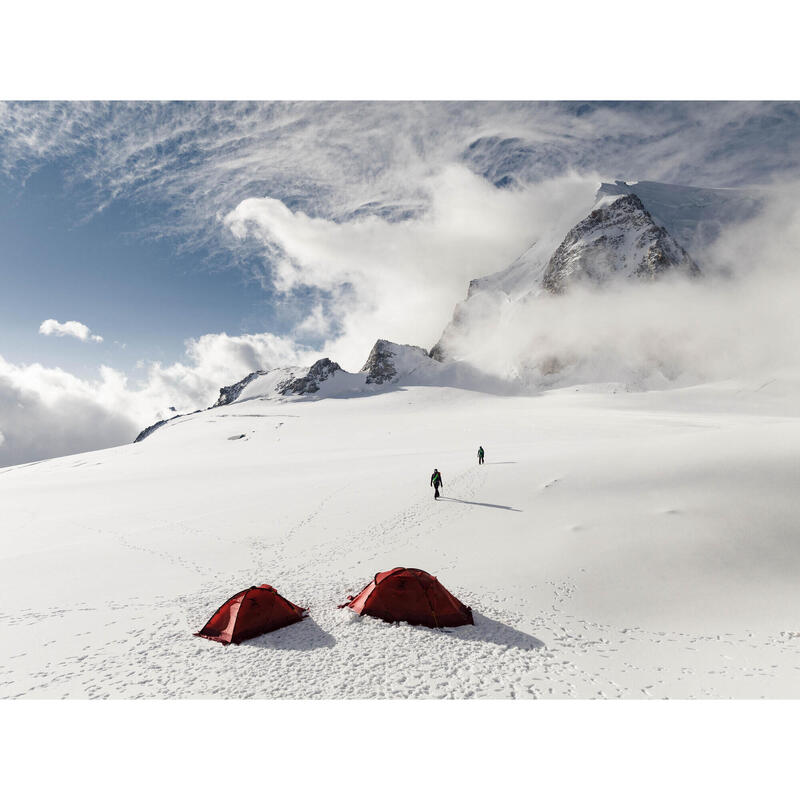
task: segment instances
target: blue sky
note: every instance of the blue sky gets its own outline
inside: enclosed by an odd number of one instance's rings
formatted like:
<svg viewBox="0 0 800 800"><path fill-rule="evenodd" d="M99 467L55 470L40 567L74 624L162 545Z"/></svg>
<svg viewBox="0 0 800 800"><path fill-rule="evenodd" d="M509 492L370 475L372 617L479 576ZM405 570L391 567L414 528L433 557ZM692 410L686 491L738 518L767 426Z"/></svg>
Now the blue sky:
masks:
<svg viewBox="0 0 800 800"><path fill-rule="evenodd" d="M210 269L199 253L176 254L174 244L132 235L131 210L123 200L86 222L77 221L74 206L53 169L47 168L32 176L25 186L10 190L7 181L0 189L0 268L4 277L0 305L3 322L3 356L16 361L39 361L87 376L101 362L129 370L141 359L174 359L182 355L184 339L217 329L239 333L244 319L252 317L262 325L267 323L263 293L239 272ZM39 323L48 318L81 320L104 335L104 343L91 347L71 338L42 337L38 333Z"/></svg>
<svg viewBox="0 0 800 800"><path fill-rule="evenodd" d="M2 319L2 355L8 359L61 367L88 378L102 362L127 371L143 360L175 361L184 353L184 340L213 331L226 331L232 334L281 329L280 305L243 267L247 254L213 252L201 245L182 252L180 240L155 238L141 228L158 226L158 204L136 204L121 197L98 213L85 217L80 205L88 193L64 184L64 169L75 170L78 164L55 162L41 166L23 182L0 179L0 273L3 279L0 307ZM41 321L50 318L81 321L104 336L104 341L91 347L71 337L42 337L38 332Z"/></svg>
<svg viewBox="0 0 800 800"><path fill-rule="evenodd" d="M68 103L0 103L0 455L7 461L50 452L33 441L58 403L84 402L88 421L102 409L109 426L98 434L97 446L116 442L174 407L187 411L214 401L218 387L256 369L328 355L357 370L377 337L430 346L435 342L470 279L505 267L542 229L559 225L590 204L599 180L652 180L706 186L748 186L790 182L800 173L800 105L785 103ZM104 341L39 333L44 320L81 322ZM39 408L44 419L22 434L19 407Z"/></svg>

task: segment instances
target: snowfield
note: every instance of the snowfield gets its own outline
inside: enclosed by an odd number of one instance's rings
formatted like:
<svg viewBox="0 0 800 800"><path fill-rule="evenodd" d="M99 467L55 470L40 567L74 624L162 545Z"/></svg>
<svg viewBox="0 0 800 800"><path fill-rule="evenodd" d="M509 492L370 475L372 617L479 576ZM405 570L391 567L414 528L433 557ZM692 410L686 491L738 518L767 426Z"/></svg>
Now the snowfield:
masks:
<svg viewBox="0 0 800 800"><path fill-rule="evenodd" d="M62 698L606 698L800 697L800 425L797 383L784 376L636 394L614 385L565 388L533 397L511 397L437 386L403 387L362 397L280 400L255 397L170 421L140 443L0 470L2 545L0 552L0 696ZM382 571L397 566L424 568L473 609L477 625L439 631L388 623L335 608ZM264 581L311 612L309 620L229 648L192 636L230 595ZM443 500L435 503L428 482L434 466L444 474ZM486 448L486 465L477 466L476 449Z"/></svg>

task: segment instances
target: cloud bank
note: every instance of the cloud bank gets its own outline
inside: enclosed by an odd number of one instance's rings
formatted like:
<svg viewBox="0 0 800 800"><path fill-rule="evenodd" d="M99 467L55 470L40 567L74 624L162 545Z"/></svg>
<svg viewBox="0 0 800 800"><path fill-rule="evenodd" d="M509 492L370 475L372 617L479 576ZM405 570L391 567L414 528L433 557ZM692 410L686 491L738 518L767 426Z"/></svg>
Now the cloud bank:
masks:
<svg viewBox="0 0 800 800"><path fill-rule="evenodd" d="M322 292L327 298L297 329L334 330L321 348L351 371L359 369L377 337L432 347L456 301L463 297L469 280L504 268L538 237L563 235L576 216L590 208L599 181L598 177L570 175L508 193L463 167L453 166L424 181L425 192L431 197L431 209L421 217L395 222L375 216L337 222L311 217L301 211L293 211L277 198L247 199L224 218L235 237L256 239L269 253L276 265L274 283L277 292L288 293L301 286Z"/></svg>
<svg viewBox="0 0 800 800"><path fill-rule="evenodd" d="M575 286L563 295L542 294L519 303L487 302L483 314L473 310L469 329L459 329L457 339L448 340L448 347L491 375L520 379L535 387L561 386L581 383L620 382L634 389L680 386L731 379L770 378L783 373L800 377L800 330L795 299L800 296L800 276L796 255L800 246L800 212L795 201L800 184L789 184L774 190L763 212L755 219L728 229L701 258L706 270L705 278L692 281L675 277L654 283L626 282L598 290Z"/></svg>
<svg viewBox="0 0 800 800"><path fill-rule="evenodd" d="M103 342L103 336L92 334L89 327L82 323L74 320L68 321L61 323L54 319L47 319L42 322L39 328L39 333L46 335L54 335L58 337L68 336L76 338L83 341L91 341L99 343Z"/></svg>
<svg viewBox="0 0 800 800"><path fill-rule="evenodd" d="M206 335L186 342L186 360L167 365L157 362L149 363L144 381L135 382L123 373L106 366L100 367L96 380L84 380L60 369L48 368L39 364L17 365L0 358L0 466L114 446L132 441L139 430L155 421L208 406L215 400L220 387L236 381L251 371L286 364L312 362L318 354L296 347L292 342L270 334L232 336L222 333Z"/></svg>

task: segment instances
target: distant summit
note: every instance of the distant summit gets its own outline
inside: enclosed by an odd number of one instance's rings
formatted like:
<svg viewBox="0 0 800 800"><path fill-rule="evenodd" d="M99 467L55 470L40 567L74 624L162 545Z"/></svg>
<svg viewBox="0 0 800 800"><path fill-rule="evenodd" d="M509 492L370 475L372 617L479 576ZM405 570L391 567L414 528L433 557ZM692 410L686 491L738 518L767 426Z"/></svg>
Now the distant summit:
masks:
<svg viewBox="0 0 800 800"><path fill-rule="evenodd" d="M561 293L571 284L586 282L598 285L619 279L636 279L653 280L668 272L675 271L694 277L700 275L700 270L680 244L662 227L657 225L636 194L624 194L596 208L584 219L571 229L550 259L542 277L541 287L552 293Z"/></svg>
<svg viewBox="0 0 800 800"><path fill-rule="evenodd" d="M261 370L250 373L237 383L227 386L221 388L219 397L212 407L226 405L236 400L249 383L255 379L266 374L266 371Z"/></svg>
<svg viewBox="0 0 800 800"><path fill-rule="evenodd" d="M329 358L322 358L309 367L283 367L252 372L236 383L229 386L221 387L218 400L205 411L255 399L278 403L313 401L326 398L345 398L360 397L392 391L404 386L445 386L480 390L500 394L514 393L515 387L506 381L485 375L468 364L442 364L431 358L423 348L379 339L372 348L362 369L354 374L343 369ZM136 437L135 442L140 442L156 431L174 420L187 415L177 415L168 419L159 421L146 428Z"/></svg>
<svg viewBox="0 0 800 800"><path fill-rule="evenodd" d="M733 188L706 188L646 181L631 182L618 180L612 183L601 183L597 193L597 200L635 194L658 225L666 228L679 244L689 252L699 257L703 249L714 243L725 227L743 222L755 216L763 206L763 200L756 191Z"/></svg>
<svg viewBox="0 0 800 800"><path fill-rule="evenodd" d="M332 361L328 358L324 358L315 362L308 370L306 374L296 378L289 379L278 386L278 392L284 396L292 394L297 395L312 394L318 392L321 384L341 369L338 363Z"/></svg>
<svg viewBox="0 0 800 800"><path fill-rule="evenodd" d="M386 382L396 382L398 378L398 372L408 374L429 359L427 352L421 347L406 345L399 345L380 338L373 347L361 372L366 373L365 383L380 385Z"/></svg>
<svg viewBox="0 0 800 800"><path fill-rule="evenodd" d="M491 325L514 304L524 302L543 293L561 294L574 284L600 287L620 280L655 280L669 273L698 277L702 269L663 220L680 226L685 241L711 241L724 225L748 218L759 208L758 200L737 190L704 189L649 182L633 183L618 181L599 185L593 209L566 233L555 250L543 241L536 241L503 271L470 281L466 299L456 305L451 320L430 352L431 357L440 361L469 359L469 351L464 350L467 330L473 339L482 326Z"/></svg>

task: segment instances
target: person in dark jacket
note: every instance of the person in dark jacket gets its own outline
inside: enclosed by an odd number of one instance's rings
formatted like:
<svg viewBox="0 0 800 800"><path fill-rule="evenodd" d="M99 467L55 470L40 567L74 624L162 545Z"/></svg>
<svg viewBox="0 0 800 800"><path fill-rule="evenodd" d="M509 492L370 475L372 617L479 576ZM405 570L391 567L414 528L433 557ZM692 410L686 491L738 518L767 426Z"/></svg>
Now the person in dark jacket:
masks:
<svg viewBox="0 0 800 800"><path fill-rule="evenodd" d="M478 463L483 465L484 461L484 450L482 446L479 446L477 453L478 457Z"/></svg>
<svg viewBox="0 0 800 800"><path fill-rule="evenodd" d="M430 483L434 488L435 491L434 498L437 501L440 495L439 490L440 486L443 487L443 483L441 474L437 468L434 468Z"/></svg>

